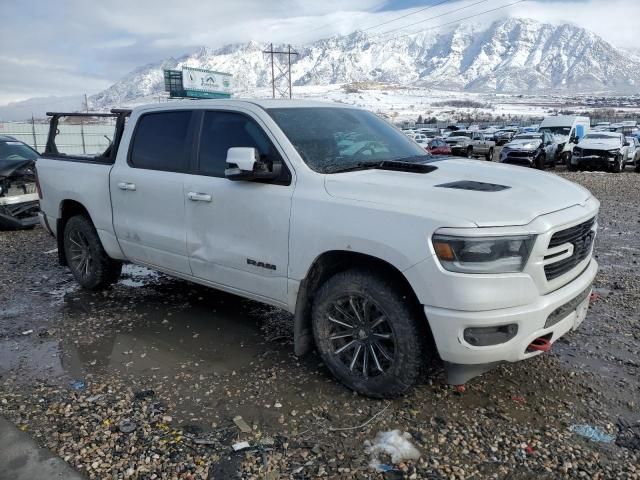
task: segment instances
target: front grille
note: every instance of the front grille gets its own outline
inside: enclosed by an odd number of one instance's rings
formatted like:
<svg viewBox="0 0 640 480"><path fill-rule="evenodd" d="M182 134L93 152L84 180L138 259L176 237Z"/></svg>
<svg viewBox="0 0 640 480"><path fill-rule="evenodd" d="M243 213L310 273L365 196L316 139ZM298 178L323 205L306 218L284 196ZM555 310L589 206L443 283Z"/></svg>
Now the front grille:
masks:
<svg viewBox="0 0 640 480"><path fill-rule="evenodd" d="M507 153L507 156L511 157L522 158L528 158L533 156L533 152L529 151L511 151Z"/></svg>
<svg viewBox="0 0 640 480"><path fill-rule="evenodd" d="M605 157L612 156L608 151L600 150L585 149L583 150L582 151L582 155L585 156L594 156Z"/></svg>
<svg viewBox="0 0 640 480"><path fill-rule="evenodd" d="M573 254L569 257L556 262L545 265L544 269L547 280L551 280L561 276L572 269L590 255L591 248L595 234L592 230L596 218L594 217L576 226L554 233L550 241L548 248L553 248L568 243L572 244L574 248ZM545 257L545 260L553 258L559 254L553 254Z"/></svg>

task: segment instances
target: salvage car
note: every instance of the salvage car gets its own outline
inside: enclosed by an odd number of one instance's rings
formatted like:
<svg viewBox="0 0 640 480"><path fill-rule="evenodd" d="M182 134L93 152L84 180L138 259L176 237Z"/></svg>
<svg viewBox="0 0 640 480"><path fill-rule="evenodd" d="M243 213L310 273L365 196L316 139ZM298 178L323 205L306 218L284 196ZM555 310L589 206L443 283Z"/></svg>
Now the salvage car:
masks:
<svg viewBox="0 0 640 480"><path fill-rule="evenodd" d="M616 173L621 173L624 169L628 154L629 144L623 134L611 132L593 132L585 135L581 141L574 147L569 166L569 170L574 171L580 169L599 169Z"/></svg>
<svg viewBox="0 0 640 480"><path fill-rule="evenodd" d="M542 170L547 166L555 167L555 163L556 153L558 146L554 141L552 136L547 133L523 133L517 135L507 144L503 147L500 153L500 162L537 168Z"/></svg>
<svg viewBox="0 0 640 480"><path fill-rule="evenodd" d="M354 391L374 397L396 397L412 387L425 367L440 358L444 363L450 384L460 384L501 362L513 362L536 357L585 320L597 264L592 257L599 203L586 189L552 174L447 156L435 157L373 113L350 106L304 101L226 99L156 104L113 113L117 124L110 149L92 158L60 152L56 142L56 126L63 114L52 113L48 147L36 165L41 191L42 224L57 238L59 261L69 267L77 282L86 289L102 289L118 279L124 261L146 266L173 276L286 309L294 315L292 331L295 354L304 355L315 347L333 375ZM354 138L361 146L337 145L346 138Z"/></svg>
<svg viewBox="0 0 640 480"><path fill-rule="evenodd" d="M501 146L506 144L506 143L510 142L517 132L517 128L507 128L496 131L492 138L497 146Z"/></svg>
<svg viewBox="0 0 640 480"><path fill-rule="evenodd" d="M0 229L14 229L31 228L39 223L38 215L39 205L35 179L35 163L38 156L38 152L26 144L8 136L0 136Z"/></svg>
<svg viewBox="0 0 640 480"><path fill-rule="evenodd" d="M635 166L640 158L640 139L635 136L626 136L626 140L629 145L625 164Z"/></svg>
<svg viewBox="0 0 640 480"><path fill-rule="evenodd" d="M427 151L432 154L437 155L449 155L452 153L451 149L447 143L443 139L439 138L434 138L436 139L431 139L428 143L427 147Z"/></svg>
<svg viewBox="0 0 640 480"><path fill-rule="evenodd" d="M477 131L459 130L451 133L445 140L454 155L464 156L468 158L472 158L478 156L484 156L486 160L491 161L493 157L495 142L491 140L487 136Z"/></svg>

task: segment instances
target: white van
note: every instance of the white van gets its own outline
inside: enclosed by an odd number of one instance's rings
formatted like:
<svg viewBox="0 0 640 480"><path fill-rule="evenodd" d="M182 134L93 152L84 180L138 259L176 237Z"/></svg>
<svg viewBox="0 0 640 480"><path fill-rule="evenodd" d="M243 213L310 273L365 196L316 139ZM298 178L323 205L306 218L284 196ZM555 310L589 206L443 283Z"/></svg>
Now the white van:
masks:
<svg viewBox="0 0 640 480"><path fill-rule="evenodd" d="M548 117L542 121L538 130L540 132L547 132L553 135L558 142L557 159L568 165L570 162L573 148L584 136L590 129L590 118L579 116L557 115Z"/></svg>

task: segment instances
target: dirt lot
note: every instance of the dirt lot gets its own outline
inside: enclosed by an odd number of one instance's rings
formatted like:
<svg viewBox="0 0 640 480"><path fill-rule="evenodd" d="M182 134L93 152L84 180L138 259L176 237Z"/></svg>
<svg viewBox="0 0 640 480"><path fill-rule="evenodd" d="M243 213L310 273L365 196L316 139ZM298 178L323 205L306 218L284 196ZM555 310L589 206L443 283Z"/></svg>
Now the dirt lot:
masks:
<svg viewBox="0 0 640 480"><path fill-rule="evenodd" d="M464 393L444 384L442 372L435 368L410 395L388 403L355 396L333 381L315 354L299 360L292 354L290 315L268 307L128 265L122 280L109 291L98 293L79 291L67 270L57 265L54 240L40 230L0 234L0 413L90 478L423 478L502 478L506 479L585 478L640 478L640 445L617 445L634 436L630 429L619 435L619 417L631 423L640 420L640 281L640 176L629 169L623 174L570 173L556 172L589 188L602 202L596 253L601 269L596 281L598 297L582 327L557 343L549 354L516 364L504 365L467 384ZM410 433L421 455L418 461L402 463L384 474L372 467L364 442L391 428ZM571 425L590 425L618 438L606 444L587 439L570 430ZM250 441L251 449L234 453L230 445L242 440ZM232 419L240 414L251 430L243 433Z"/></svg>

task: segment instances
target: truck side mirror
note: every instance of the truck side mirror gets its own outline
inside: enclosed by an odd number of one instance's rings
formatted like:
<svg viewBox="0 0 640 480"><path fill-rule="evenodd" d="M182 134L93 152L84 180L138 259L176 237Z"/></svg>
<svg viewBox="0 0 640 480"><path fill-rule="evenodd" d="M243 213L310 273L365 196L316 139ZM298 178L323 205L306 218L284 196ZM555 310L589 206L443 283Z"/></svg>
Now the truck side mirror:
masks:
<svg viewBox="0 0 640 480"><path fill-rule="evenodd" d="M252 147L233 147L228 150L226 159L227 167L225 170L225 177L230 180L236 181L241 180L247 181L262 180L274 180L280 176L282 165L274 162L270 164L262 160L258 151Z"/></svg>

